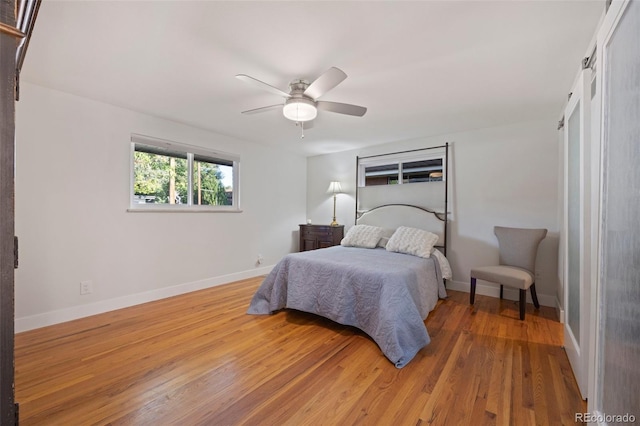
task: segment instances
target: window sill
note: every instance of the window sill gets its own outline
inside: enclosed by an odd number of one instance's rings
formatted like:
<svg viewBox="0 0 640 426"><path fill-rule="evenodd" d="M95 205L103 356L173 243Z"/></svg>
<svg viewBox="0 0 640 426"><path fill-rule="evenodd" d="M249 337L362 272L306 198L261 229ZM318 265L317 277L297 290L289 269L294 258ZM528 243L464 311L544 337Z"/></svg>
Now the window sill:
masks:
<svg viewBox="0 0 640 426"><path fill-rule="evenodd" d="M224 208L190 207L186 206L184 207L131 207L126 210L127 212L140 213L145 213L143 212L152 213L242 213L242 209L232 208Z"/></svg>

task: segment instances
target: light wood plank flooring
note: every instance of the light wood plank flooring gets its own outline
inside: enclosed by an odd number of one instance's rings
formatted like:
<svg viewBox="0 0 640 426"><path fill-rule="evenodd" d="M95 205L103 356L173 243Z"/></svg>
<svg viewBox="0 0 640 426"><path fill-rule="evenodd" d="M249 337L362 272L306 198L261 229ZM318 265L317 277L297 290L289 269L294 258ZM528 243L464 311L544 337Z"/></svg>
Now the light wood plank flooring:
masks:
<svg viewBox="0 0 640 426"><path fill-rule="evenodd" d="M109 424L126 425L427 425L528 425L574 424L574 413L586 411L562 347L562 328L552 308L527 306L526 321L519 321L517 303L477 295L474 309L469 306L467 293L451 291L426 321L432 340L406 367L397 370L364 333L303 312L283 311L271 316L245 315L251 297L263 278L256 278L19 334L16 338L16 399L20 404L20 424L69 425Z"/></svg>

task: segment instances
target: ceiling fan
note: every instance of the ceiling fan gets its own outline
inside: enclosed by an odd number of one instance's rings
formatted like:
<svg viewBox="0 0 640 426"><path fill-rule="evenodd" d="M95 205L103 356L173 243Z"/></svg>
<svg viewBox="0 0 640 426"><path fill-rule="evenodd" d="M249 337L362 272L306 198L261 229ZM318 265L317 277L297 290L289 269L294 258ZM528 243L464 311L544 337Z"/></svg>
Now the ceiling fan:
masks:
<svg viewBox="0 0 640 426"><path fill-rule="evenodd" d="M308 122L316 118L318 109L337 113L361 117L366 113L367 108L355 105L335 102L321 101L317 99L322 96L342 82L348 76L341 70L333 66L311 83L305 80L299 79L293 80L289 85L289 94L275 87L244 74L235 75L239 80L284 98L284 103L277 104L244 111L243 114L250 114L262 112L278 108L282 108L284 116L288 119L301 124Z"/></svg>

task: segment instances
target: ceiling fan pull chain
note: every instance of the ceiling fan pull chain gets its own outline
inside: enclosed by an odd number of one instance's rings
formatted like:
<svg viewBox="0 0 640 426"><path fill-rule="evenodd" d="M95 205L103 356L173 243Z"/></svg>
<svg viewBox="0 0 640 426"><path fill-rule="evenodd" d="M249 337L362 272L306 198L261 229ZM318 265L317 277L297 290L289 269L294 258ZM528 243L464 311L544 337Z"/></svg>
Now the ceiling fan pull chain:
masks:
<svg viewBox="0 0 640 426"><path fill-rule="evenodd" d="M305 135L304 137L304 122L300 122L301 130L301 139L304 139Z"/></svg>

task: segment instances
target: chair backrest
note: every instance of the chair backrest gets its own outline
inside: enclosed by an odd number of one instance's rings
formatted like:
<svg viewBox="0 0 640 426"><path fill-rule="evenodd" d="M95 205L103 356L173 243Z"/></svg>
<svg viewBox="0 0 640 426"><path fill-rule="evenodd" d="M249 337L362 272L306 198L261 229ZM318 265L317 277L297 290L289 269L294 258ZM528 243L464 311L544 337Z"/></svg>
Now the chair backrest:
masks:
<svg viewBox="0 0 640 426"><path fill-rule="evenodd" d="M499 261L501 265L513 266L525 269L534 274L536 256L538 247L541 241L546 237L547 229L512 228L496 226L494 231L499 243L499 247L500 257Z"/></svg>

